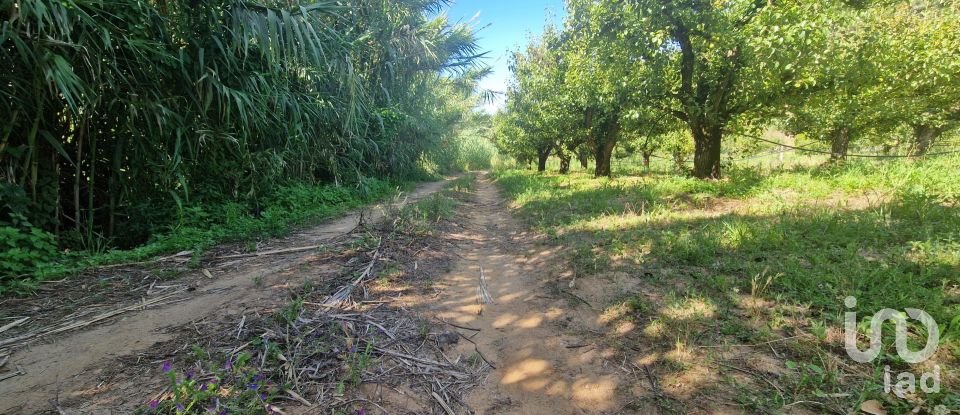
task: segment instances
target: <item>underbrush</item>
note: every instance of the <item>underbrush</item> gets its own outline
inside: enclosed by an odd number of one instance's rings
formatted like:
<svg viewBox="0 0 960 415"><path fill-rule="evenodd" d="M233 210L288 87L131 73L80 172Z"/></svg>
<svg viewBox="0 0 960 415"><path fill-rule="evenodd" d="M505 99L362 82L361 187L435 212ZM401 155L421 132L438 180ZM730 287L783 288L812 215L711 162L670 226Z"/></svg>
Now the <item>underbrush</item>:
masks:
<svg viewBox="0 0 960 415"><path fill-rule="evenodd" d="M54 236L26 222L24 215L13 214L10 222L0 222L0 234L4 249L0 251L0 295L33 293L42 281L67 276L91 267L122 263L144 261L158 256L187 251L197 258L205 250L220 243L267 238L286 234L296 227L310 225L364 205L388 198L397 191L397 185L377 179L365 179L358 184L346 186L295 184L281 187L252 209L247 203L230 202L215 204L186 205L177 211L170 225L154 227L150 232L153 236L145 243L135 248L120 250L110 248L110 241L101 238L79 244L88 248L77 251L58 250Z"/></svg>
<svg viewBox="0 0 960 415"><path fill-rule="evenodd" d="M863 401L876 400L892 413L929 410L940 404L960 410L956 373L960 347L960 158L944 158L918 162L852 162L843 166L807 167L767 172L743 168L730 168L724 181L702 181L662 172L647 172L611 179L595 179L587 174L555 175L516 170L498 171L498 182L519 214L558 245L567 247L571 266L576 276L602 278L625 273L653 291L649 303L639 307L635 294L610 286L611 324L629 332L635 344L660 343L670 373L677 374L711 356L703 351L732 344L773 344L781 375L777 391L762 380L747 388L742 381L728 380L738 391L739 404L756 412L777 413L799 404L820 411L845 413L857 410ZM884 367L891 366L894 374L923 369L904 362L893 348L893 326L886 327L883 354L871 364L857 364L845 356L843 338L844 312L859 311L861 338L867 338L870 315L882 309L923 309L939 322L942 341L933 362L945 368L941 393L925 394L918 389L904 399L884 392ZM914 351L922 348L928 334L921 323L912 320L909 339ZM848 296L858 299L855 310L844 306ZM633 316L632 325L625 325L624 316Z"/></svg>
<svg viewBox="0 0 960 415"><path fill-rule="evenodd" d="M291 289L288 302L261 316L228 316L213 329L186 328L184 333L196 342L191 354L175 356L158 368L168 385L138 410L142 414L280 414L289 404L310 406L309 413L360 414L393 404L371 394L367 384L407 390L430 410L440 411L437 400L460 410L462 394L477 381L486 367L482 360L447 361L442 349L459 340L454 332L413 312L388 306L389 300L406 287L429 283L430 274L451 259L441 248L438 232L453 217L459 200L472 188L473 176L467 175L451 182L445 190L420 201L389 210L381 223L363 225L320 251L316 269L298 268L305 279L302 286ZM332 264L343 266L329 275L322 272ZM176 339L168 347L182 348L183 339Z"/></svg>

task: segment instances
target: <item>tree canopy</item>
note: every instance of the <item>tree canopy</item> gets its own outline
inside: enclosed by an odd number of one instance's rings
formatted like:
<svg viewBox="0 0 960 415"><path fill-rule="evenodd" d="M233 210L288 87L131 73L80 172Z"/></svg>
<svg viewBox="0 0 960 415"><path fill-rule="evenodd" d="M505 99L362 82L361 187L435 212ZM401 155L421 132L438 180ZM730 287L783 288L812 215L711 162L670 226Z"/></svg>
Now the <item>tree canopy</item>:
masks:
<svg viewBox="0 0 960 415"><path fill-rule="evenodd" d="M561 142L582 143L594 152L597 176L609 175L609 155L624 135L648 151L679 129L685 130L693 143L693 176L700 178L720 178L724 136L759 131L775 123L786 125L790 133L802 133L830 144L835 159L844 159L850 142L872 138L876 141L909 127L914 133L911 153L921 155L938 136L957 125L957 62L958 6L954 1L866 2L733 0L721 2L702 0L655 1L641 0L569 1L560 42L534 39L535 48L518 54L517 62L535 55L555 55L561 75L515 70L516 86L510 93L504 120L521 119L526 108L508 103L527 99L550 78L551 94L535 104L549 109L550 117L537 117L539 123L561 125L560 120L577 120L578 128L560 127L569 134L561 139L540 132L550 129L542 124L533 130L515 122L512 128L543 148L549 142L561 149Z"/></svg>

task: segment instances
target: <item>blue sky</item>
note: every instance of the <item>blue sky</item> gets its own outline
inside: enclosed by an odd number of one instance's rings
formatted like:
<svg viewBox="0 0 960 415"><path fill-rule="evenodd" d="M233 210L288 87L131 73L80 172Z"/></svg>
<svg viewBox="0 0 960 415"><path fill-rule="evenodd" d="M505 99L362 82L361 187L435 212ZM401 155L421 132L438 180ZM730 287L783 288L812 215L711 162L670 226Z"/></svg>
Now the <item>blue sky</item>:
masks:
<svg viewBox="0 0 960 415"><path fill-rule="evenodd" d="M453 4L445 10L452 22L462 21L471 23L474 27L483 28L479 33L479 44L483 50L489 51L486 63L493 67L494 73L481 82L481 88L504 92L510 76L508 68L508 51L513 50L525 45L530 35L539 36L542 32L549 15L550 20L559 26L564 15L564 4L562 0L454 0ZM483 108L489 112L493 112L502 105L502 101Z"/></svg>

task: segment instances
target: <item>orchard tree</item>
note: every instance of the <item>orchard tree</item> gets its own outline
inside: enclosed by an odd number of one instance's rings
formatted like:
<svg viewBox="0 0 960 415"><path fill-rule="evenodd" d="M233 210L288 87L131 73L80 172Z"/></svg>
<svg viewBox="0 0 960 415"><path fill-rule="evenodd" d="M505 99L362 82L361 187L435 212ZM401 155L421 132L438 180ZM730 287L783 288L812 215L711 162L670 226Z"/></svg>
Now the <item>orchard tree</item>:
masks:
<svg viewBox="0 0 960 415"><path fill-rule="evenodd" d="M681 120L692 135L695 147L693 176L700 178L720 178L721 146L725 132L738 118L765 115L785 96L810 87L801 68L817 61L821 55L815 47L822 35L817 20L828 11L818 2L751 0L733 0L722 2L706 0L605 0L606 6L620 10L624 17L624 26L619 36L647 68L639 74L638 93L644 101Z"/></svg>
<svg viewBox="0 0 960 415"><path fill-rule="evenodd" d="M851 143L873 137L876 141L885 139L905 126L913 132L910 154L923 155L941 134L960 123L960 27L956 3L916 1L890 4L880 3L837 9L829 25L831 34L821 48L830 58L809 71L817 86L806 96L791 105L788 115L788 129L830 143L831 161L845 160Z"/></svg>
<svg viewBox="0 0 960 415"><path fill-rule="evenodd" d="M832 35L823 45L823 49L830 58L821 62L812 72L818 86L800 100L790 105L787 117L787 129L794 133L804 133L810 137L830 144L830 155L832 162L846 159L851 141L855 141L871 132L879 133L896 128L895 114L883 110L884 95L881 80L884 74L882 36L875 28L871 9L863 10L848 9L843 12L845 16L832 22Z"/></svg>
<svg viewBox="0 0 960 415"><path fill-rule="evenodd" d="M532 40L523 52L514 52L510 68L513 73L513 82L508 89L506 109L502 119L505 124L499 129L506 134L501 137L512 141L510 145L501 145L508 154L518 156L533 149L538 171L545 171L547 160L565 133L562 120L564 113L559 108L558 89L562 87L562 75L559 56L555 45L559 38L554 30L548 28L542 38Z"/></svg>
<svg viewBox="0 0 960 415"><path fill-rule="evenodd" d="M883 48L886 66L883 76L885 112L898 114L903 123L910 127L913 137L909 154L916 156L923 156L945 132L960 127L960 1L914 1L893 4L878 20L878 30L885 35Z"/></svg>
<svg viewBox="0 0 960 415"><path fill-rule="evenodd" d="M651 158L655 152L667 149L672 134L679 132L684 126L671 117L663 117L661 113L651 108L640 107L629 111L624 120L623 141L627 152L631 154L639 153L642 159L643 168L650 168Z"/></svg>
<svg viewBox="0 0 960 415"><path fill-rule="evenodd" d="M638 60L633 58L621 37L624 24L619 2L608 1L570 0L568 4L568 15L564 35L564 58L567 64L565 83L573 110L581 120L584 144L591 150L595 163L595 177L611 176L611 160L615 147L621 139L625 118L636 105L637 81L645 66Z"/></svg>

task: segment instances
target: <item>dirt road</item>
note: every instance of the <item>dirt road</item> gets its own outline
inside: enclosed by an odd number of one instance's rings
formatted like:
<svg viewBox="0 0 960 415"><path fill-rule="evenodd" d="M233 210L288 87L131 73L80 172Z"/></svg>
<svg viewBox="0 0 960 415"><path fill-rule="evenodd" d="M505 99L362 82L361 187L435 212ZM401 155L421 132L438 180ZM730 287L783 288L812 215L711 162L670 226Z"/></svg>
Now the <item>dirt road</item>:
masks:
<svg viewBox="0 0 960 415"><path fill-rule="evenodd" d="M15 351L9 358L8 367L16 367L25 374L0 382L0 414L22 414L52 410L62 401L83 400L98 394L105 385L98 384L97 376L108 363L120 357L135 356L157 344L173 337L165 328L187 325L215 313L226 314L256 307L283 295L285 284L301 282L288 272L309 260L316 250L282 255L271 255L260 260L242 263L240 267L229 267L212 273L213 279L200 279L201 285L188 287L165 294L164 305L123 314L118 318L101 322L97 325L59 334L36 342L28 347ZM261 251L315 245L344 234L353 229L361 218L361 212L357 211L338 219L273 242L269 246L261 247ZM435 182L422 185L394 201L391 205L400 205L421 199L442 189L445 182ZM373 222L382 217L386 204L363 210L363 220Z"/></svg>
<svg viewBox="0 0 960 415"><path fill-rule="evenodd" d="M480 330L472 339L480 353L496 367L484 383L469 396L467 402L478 414L579 414L615 412L623 406L616 393L623 384L620 363L586 338L569 333L587 333L596 326L597 315L588 308L560 294L557 279L565 270L556 251L537 246L535 235L527 232L511 215L497 189L488 177L482 176L478 179L464 233L456 236L461 240L458 265L439 284L444 300L430 307L435 315L451 323ZM489 298L486 304L481 304L478 291L482 274ZM474 352L474 344L462 341L458 351L467 357ZM461 330L466 335L474 335L471 330Z"/></svg>

